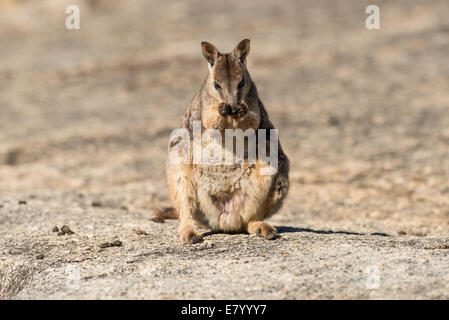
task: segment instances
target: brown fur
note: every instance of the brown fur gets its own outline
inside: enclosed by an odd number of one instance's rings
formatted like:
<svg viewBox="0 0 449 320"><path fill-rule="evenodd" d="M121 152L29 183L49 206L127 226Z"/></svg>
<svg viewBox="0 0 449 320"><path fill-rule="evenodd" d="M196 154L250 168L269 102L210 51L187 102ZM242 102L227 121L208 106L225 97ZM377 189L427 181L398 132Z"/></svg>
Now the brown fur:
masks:
<svg viewBox="0 0 449 320"><path fill-rule="evenodd" d="M258 234L271 240L276 237L276 229L262 220L267 218L279 210L288 191L289 183L288 177L289 162L279 142L278 155L278 171L273 175L261 175L260 171L265 165L258 161L254 164L250 164L246 161L240 164L225 165L189 164L177 164L167 161L166 171L169 194L179 216L181 240L185 243L193 243L201 241L201 237L194 228L195 223L199 223L215 231L232 232L246 232ZM227 129L270 129L274 128L262 103L258 96L257 89L246 68L246 57L249 52L249 40L242 40L231 54L222 54L212 45L206 42L202 43L203 54L209 65L209 73L198 93L194 97L183 119L183 127L188 129L192 133L194 121L201 121L203 130L213 128L223 131ZM220 112L224 104L229 107L234 116L223 116ZM267 146L270 139L267 135Z"/></svg>

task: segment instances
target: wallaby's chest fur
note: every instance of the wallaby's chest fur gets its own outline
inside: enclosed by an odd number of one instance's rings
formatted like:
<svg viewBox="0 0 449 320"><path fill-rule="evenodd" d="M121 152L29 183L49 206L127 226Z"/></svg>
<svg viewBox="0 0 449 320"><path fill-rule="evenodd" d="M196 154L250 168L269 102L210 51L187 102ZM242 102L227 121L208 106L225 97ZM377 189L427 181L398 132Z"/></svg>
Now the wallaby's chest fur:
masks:
<svg viewBox="0 0 449 320"><path fill-rule="evenodd" d="M212 195L222 193L230 193L241 188L242 183L245 184L250 176L254 171L255 165L244 163L245 164L222 165L197 165L197 177L200 187L206 189Z"/></svg>

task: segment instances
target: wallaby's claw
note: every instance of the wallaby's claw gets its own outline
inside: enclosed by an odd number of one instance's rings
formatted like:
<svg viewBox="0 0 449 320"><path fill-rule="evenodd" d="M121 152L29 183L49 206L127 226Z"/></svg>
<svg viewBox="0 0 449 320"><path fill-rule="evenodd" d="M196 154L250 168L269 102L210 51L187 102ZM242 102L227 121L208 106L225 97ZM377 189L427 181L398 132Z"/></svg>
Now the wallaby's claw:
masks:
<svg viewBox="0 0 449 320"><path fill-rule="evenodd" d="M191 244L198 243L203 241L203 238L195 231L191 229L190 230L184 231L181 234L181 238L184 244Z"/></svg>

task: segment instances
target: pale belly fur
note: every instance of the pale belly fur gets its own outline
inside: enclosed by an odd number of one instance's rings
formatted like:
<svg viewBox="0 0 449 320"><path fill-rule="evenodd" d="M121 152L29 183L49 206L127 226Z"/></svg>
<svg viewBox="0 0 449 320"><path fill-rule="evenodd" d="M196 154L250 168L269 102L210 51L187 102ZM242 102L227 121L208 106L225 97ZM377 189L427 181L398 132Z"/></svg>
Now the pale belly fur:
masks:
<svg viewBox="0 0 449 320"><path fill-rule="evenodd" d="M235 164L233 165L198 166L196 179L197 183L197 193L199 204L199 209L196 214L199 221L213 230L230 232L235 231L235 232L242 231L248 219L248 206L252 205L252 195L257 188L257 180L255 177L255 166L250 164Z"/></svg>

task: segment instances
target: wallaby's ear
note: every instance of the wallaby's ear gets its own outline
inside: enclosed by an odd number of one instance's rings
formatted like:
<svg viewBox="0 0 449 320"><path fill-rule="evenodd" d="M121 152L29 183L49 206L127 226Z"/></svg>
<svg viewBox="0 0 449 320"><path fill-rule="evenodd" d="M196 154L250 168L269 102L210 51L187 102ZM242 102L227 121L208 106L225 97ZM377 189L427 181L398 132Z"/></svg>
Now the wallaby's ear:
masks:
<svg viewBox="0 0 449 320"><path fill-rule="evenodd" d="M211 68L215 63L216 60L220 54L216 48L215 46L208 42L204 41L200 43L201 44L203 55L210 65Z"/></svg>
<svg viewBox="0 0 449 320"><path fill-rule="evenodd" d="M241 41L240 41L234 50L234 54L238 60L239 59L242 63L245 63L247 55L249 54L250 48L250 41L249 39L245 39Z"/></svg>

